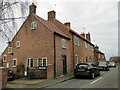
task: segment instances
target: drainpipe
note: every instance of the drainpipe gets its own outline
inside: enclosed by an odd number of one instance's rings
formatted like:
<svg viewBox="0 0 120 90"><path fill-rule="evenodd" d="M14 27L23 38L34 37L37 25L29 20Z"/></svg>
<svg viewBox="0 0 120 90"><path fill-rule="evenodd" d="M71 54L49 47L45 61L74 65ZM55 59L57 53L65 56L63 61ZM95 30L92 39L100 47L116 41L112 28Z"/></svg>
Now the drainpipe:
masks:
<svg viewBox="0 0 120 90"><path fill-rule="evenodd" d="M72 33L72 42L73 54L73 71L74 69L74 35Z"/></svg>
<svg viewBox="0 0 120 90"><path fill-rule="evenodd" d="M56 44L55 35L55 31L54 33L54 78L56 78Z"/></svg>

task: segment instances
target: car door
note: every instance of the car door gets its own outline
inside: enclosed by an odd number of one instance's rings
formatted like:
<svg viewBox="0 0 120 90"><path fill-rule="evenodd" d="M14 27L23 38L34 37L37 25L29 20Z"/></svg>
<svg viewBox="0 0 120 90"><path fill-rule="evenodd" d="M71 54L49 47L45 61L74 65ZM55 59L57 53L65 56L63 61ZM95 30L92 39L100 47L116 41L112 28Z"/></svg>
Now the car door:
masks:
<svg viewBox="0 0 120 90"><path fill-rule="evenodd" d="M97 66L94 64L90 65L93 67L95 75L97 75L99 73L98 70Z"/></svg>

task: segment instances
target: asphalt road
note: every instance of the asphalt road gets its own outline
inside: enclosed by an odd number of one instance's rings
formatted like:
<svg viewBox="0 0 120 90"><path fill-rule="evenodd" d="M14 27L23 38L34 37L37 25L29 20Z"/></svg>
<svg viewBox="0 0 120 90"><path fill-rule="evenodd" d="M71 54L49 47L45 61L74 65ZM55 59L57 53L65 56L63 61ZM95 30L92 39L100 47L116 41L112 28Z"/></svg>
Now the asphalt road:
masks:
<svg viewBox="0 0 120 90"><path fill-rule="evenodd" d="M55 85L48 87L46 88L118 88L118 66L115 68L110 68L110 71L101 71L101 76L99 76L94 79L83 78L77 79L74 78L69 80Z"/></svg>

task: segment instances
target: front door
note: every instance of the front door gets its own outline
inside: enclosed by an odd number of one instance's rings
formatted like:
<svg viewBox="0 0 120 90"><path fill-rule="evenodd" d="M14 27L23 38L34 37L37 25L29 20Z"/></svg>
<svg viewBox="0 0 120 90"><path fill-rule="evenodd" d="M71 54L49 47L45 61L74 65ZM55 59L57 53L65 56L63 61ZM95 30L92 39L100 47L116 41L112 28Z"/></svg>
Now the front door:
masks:
<svg viewBox="0 0 120 90"><path fill-rule="evenodd" d="M66 74L67 72L67 66L66 59L66 55L64 55L62 56L63 64L63 74Z"/></svg>

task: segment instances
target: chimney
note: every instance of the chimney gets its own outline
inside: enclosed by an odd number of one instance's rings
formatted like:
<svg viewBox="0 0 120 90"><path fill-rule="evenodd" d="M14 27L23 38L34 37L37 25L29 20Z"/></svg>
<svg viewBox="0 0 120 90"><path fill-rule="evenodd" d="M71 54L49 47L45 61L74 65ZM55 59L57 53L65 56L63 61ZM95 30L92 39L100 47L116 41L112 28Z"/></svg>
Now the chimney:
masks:
<svg viewBox="0 0 120 90"><path fill-rule="evenodd" d="M34 14L32 13L36 14L36 6L33 2L32 5L29 6L29 14Z"/></svg>
<svg viewBox="0 0 120 90"><path fill-rule="evenodd" d="M70 27L70 22L67 22L63 24L66 25L69 29Z"/></svg>
<svg viewBox="0 0 120 90"><path fill-rule="evenodd" d="M82 31L81 36L83 36L85 39L85 33L83 32Z"/></svg>
<svg viewBox="0 0 120 90"><path fill-rule="evenodd" d="M48 20L50 21L54 19L55 19L56 15L56 13L53 9L53 11L48 12Z"/></svg>
<svg viewBox="0 0 120 90"><path fill-rule="evenodd" d="M86 33L86 39L90 41L91 41L90 35L89 31L87 35Z"/></svg>
<svg viewBox="0 0 120 90"><path fill-rule="evenodd" d="M99 45L98 47L96 44L95 49L99 50Z"/></svg>

